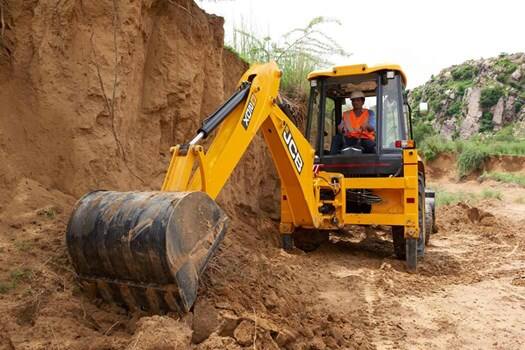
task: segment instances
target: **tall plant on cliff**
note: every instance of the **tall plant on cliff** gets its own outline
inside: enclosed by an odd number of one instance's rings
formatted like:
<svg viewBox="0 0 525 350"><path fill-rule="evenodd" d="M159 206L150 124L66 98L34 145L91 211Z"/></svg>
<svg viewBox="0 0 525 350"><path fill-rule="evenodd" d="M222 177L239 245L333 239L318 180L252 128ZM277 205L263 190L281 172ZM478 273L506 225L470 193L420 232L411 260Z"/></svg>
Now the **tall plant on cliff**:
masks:
<svg viewBox="0 0 525 350"><path fill-rule="evenodd" d="M341 25L337 20L324 17L315 17L303 28L296 28L289 31L276 41L269 36L261 37L255 33L242 28L234 30L231 46L243 59L250 63L275 61L283 71L281 82L281 88L286 91L291 92L297 89L305 91L307 87L306 75L311 71L331 64L330 58L336 56L351 56L336 41L320 29L322 25L330 23Z"/></svg>

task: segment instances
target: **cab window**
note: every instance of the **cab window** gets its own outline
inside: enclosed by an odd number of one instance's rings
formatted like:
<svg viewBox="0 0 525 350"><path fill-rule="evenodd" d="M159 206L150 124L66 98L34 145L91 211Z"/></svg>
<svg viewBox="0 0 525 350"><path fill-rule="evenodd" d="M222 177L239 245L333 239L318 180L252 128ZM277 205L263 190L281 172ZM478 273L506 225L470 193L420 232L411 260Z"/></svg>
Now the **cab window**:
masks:
<svg viewBox="0 0 525 350"><path fill-rule="evenodd" d="M398 88L399 80L398 82L399 76L396 75L395 78L390 79L386 79L386 84L383 85L382 104L382 148L391 149L395 148L395 141L403 139L404 134L401 112L402 111L400 89Z"/></svg>

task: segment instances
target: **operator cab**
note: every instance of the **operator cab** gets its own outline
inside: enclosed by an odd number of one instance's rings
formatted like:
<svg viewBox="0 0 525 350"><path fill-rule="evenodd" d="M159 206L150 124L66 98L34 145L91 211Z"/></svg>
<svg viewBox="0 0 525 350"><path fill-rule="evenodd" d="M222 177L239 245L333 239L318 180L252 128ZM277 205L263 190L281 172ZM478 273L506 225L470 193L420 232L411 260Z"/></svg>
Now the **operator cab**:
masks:
<svg viewBox="0 0 525 350"><path fill-rule="evenodd" d="M403 93L406 83L406 77L399 66L389 65L371 67L361 64L357 65L334 67L330 70L311 72L308 77L311 86L308 110L306 136L316 152L315 162L321 170L344 173L345 177L402 175L402 148L396 148L396 141L406 140L410 138L410 117ZM365 154L359 138L356 143L349 138L342 138L347 135L338 128L344 117L345 112L352 109L350 95L363 92L365 99L363 108L368 109L375 118L371 122L374 134L375 149L365 148ZM345 139L343 147L335 147L336 141Z"/></svg>

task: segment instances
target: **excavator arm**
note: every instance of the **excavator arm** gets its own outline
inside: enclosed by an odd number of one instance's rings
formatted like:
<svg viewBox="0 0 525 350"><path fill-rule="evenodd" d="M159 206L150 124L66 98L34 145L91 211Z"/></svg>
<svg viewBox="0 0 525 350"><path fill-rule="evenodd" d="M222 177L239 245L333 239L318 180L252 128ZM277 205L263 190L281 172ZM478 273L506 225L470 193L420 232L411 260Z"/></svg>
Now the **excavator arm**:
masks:
<svg viewBox="0 0 525 350"><path fill-rule="evenodd" d="M281 181L283 195L287 198L289 210L293 223L297 226L317 226L314 204L315 203L313 166L314 150L294 124L280 108L278 102L278 91L281 72L275 63L255 65L246 72L241 79L238 91L209 118L205 121L195 137L189 144L172 147L172 159L162 187L162 191L201 191L206 193L214 200L221 190L258 131L262 131ZM214 139L206 152L198 142L213 132L218 128Z"/></svg>
<svg viewBox="0 0 525 350"><path fill-rule="evenodd" d="M172 158L161 191L139 192L94 191L83 196L76 204L67 227L66 241L71 260L83 288L92 295L123 304L132 309L145 309L158 313L169 309L181 313L189 311L196 299L199 279L209 260L215 252L227 229L228 217L214 201L258 131L262 131L280 178L282 190L281 233L292 233L295 226L318 227L321 216L317 210L320 177L315 179L313 169L314 151L302 134L278 105L278 92L281 73L274 62L251 67L242 77L237 92L206 120L190 142L172 147ZM211 135L215 137L206 151L199 142ZM339 202L344 201L344 191L339 191Z"/></svg>

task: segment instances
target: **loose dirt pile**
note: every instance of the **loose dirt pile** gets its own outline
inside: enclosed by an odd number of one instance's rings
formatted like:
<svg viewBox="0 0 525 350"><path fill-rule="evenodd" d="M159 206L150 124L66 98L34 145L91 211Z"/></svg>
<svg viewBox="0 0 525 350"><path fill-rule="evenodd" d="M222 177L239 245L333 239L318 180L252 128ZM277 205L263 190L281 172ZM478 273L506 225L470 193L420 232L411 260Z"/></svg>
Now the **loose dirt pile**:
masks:
<svg viewBox="0 0 525 350"><path fill-rule="evenodd" d="M95 1L49 1L10 3L3 8L6 22L0 53L0 264L0 349L243 349L335 349L481 347L518 348L525 333L520 316L523 312L525 268L524 236L516 219L506 217L505 204L482 203L479 209L461 205L438 210L439 233L434 236L417 275L406 274L403 262L394 259L387 227L368 230L356 229L343 236L333 236L330 243L309 254L298 251L286 253L278 248L278 182L263 142L257 137L218 200L232 219L232 227L203 278L199 298L193 311L185 316L132 313L117 306L85 298L76 283L64 243L65 226L75 200L86 191L97 188L121 190L159 188L169 157L168 146L188 140L200 121L232 91L245 65L222 47L222 19L206 15L191 1Z"/></svg>
<svg viewBox="0 0 525 350"><path fill-rule="evenodd" d="M151 316L138 313L132 314L118 307L87 299L79 290L70 267L63 242L64 229L73 198L44 188L34 181L24 179L25 185L16 188L11 208L2 212L1 274L2 278L1 311L4 316L2 323L2 343L5 348L74 348L156 349L160 348L237 349L244 347L264 349L408 348L488 347L518 349L525 332L520 318L523 312L525 268L525 238L518 223L511 218L490 213L492 209L499 213L504 204L497 201L482 202L477 208L463 204L438 209L439 234L434 235L417 274L407 274L403 262L395 260L387 228L379 227L375 230L356 229L347 235L332 237L331 242L312 253L285 253L276 247L277 223L244 207L239 208L233 226L205 275L194 311L180 320L176 315Z"/></svg>

